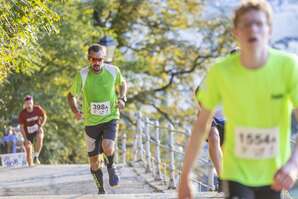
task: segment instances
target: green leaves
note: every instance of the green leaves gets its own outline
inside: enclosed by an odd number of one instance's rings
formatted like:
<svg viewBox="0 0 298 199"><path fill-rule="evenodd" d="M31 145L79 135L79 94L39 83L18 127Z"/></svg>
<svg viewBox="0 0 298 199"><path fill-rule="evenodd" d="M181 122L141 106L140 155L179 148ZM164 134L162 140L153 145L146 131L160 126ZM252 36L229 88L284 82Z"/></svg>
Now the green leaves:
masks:
<svg viewBox="0 0 298 199"><path fill-rule="evenodd" d="M33 49L37 50L39 47L37 42L41 34L50 33L56 30L54 24L59 20L59 16L47 7L47 0L46 2L38 0L24 0L20 1L14 0L9 0L0 3L0 22L1 26L0 31L0 38L2 38L0 45L0 84L6 78L7 74L13 70L30 74L38 68L33 66L35 63L30 60L35 56L31 54Z"/></svg>
<svg viewBox="0 0 298 199"><path fill-rule="evenodd" d="M43 162L52 163L64 162L69 163L83 162L87 160L84 139L84 131L81 123L76 123L67 103L66 96L77 71L88 64L87 57L88 46L97 42L102 37L106 35L113 37L119 44L116 50L113 63L118 66L124 75L129 85L127 106L123 115L129 121L134 121L134 113L140 110L153 117L174 121L179 120L189 122L196 111L192 90L197 85L203 70L214 58L226 52L232 46L230 35L224 30L227 25L224 18L210 21L201 17L203 6L202 2L195 0L184 1L180 0L154 1L138 0L51 1L33 0L0 0L0 94L0 127L9 123L12 118L16 118L21 109L24 95L32 94L36 102L44 107L48 114L48 121L45 127L45 143L41 158Z"/></svg>

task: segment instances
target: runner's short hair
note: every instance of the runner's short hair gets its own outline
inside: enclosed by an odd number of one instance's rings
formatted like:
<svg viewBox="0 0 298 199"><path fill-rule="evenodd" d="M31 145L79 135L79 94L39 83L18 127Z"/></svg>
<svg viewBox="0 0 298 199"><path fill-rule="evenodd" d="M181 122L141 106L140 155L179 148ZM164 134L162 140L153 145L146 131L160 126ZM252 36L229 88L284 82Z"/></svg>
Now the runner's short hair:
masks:
<svg viewBox="0 0 298 199"><path fill-rule="evenodd" d="M24 97L24 101L33 100L33 97L31 95L27 95Z"/></svg>
<svg viewBox="0 0 298 199"><path fill-rule="evenodd" d="M239 20L240 17L249 11L254 10L261 11L265 13L267 18L267 22L269 26L272 26L272 9L269 3L265 0L246 0L235 10L233 20L233 24L234 28L237 27Z"/></svg>
<svg viewBox="0 0 298 199"><path fill-rule="evenodd" d="M99 44L92 44L88 49L88 56L92 50L92 52L97 52L101 51L105 53L104 54L106 53L106 47Z"/></svg>

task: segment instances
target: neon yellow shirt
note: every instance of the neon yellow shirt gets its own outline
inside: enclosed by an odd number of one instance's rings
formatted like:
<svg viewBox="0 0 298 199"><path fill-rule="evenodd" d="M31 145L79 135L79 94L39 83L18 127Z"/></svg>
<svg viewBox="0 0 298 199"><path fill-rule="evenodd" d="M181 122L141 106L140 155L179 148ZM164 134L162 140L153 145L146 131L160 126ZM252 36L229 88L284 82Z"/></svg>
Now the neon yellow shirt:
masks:
<svg viewBox="0 0 298 199"><path fill-rule="evenodd" d="M87 67L82 69L76 76L72 85L70 92L73 96L77 96L82 94L83 100L83 108L84 126L91 126L111 121L113 119L119 119L119 110L117 107L118 103L118 99L116 93L116 87L122 84L124 80L122 76L118 67L108 64L104 64L103 69L100 73L97 74Z"/></svg>
<svg viewBox="0 0 298 199"><path fill-rule="evenodd" d="M224 180L232 180L248 186L262 186L272 184L274 174L281 166L285 164L290 155L290 120L292 107L298 107L298 62L296 56L276 50L270 48L269 53L269 57L266 64L260 68L256 69L248 69L241 65L239 53L227 56L211 67L197 97L206 109L212 110L219 104L223 104L224 114L226 120L224 146L223 144L223 166L221 174Z"/></svg>

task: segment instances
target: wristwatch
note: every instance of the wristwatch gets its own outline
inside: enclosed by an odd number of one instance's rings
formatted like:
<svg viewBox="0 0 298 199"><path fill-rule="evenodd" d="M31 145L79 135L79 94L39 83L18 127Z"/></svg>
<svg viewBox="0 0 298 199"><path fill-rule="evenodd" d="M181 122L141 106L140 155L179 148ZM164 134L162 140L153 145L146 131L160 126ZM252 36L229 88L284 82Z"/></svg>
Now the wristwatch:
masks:
<svg viewBox="0 0 298 199"><path fill-rule="evenodd" d="M121 97L118 99L121 100L125 103L127 102L127 97L125 96Z"/></svg>

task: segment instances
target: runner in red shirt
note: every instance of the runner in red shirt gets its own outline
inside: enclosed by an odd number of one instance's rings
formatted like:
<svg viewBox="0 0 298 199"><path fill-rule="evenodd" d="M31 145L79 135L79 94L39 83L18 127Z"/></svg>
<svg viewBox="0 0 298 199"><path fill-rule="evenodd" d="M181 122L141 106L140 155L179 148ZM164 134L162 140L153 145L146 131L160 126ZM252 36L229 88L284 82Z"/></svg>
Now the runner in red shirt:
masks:
<svg viewBox="0 0 298 199"><path fill-rule="evenodd" d="M35 105L34 106L33 97L29 95L27 95L24 99L24 104L23 108L25 108L20 112L19 117L19 123L21 128L21 132L24 138L24 142L26 154L27 161L29 166L33 166L35 162L35 164L40 164L40 162L38 158L40 152L42 148L44 135L43 126L45 125L47 118L46 113L41 106ZM32 159L32 149L33 139L36 138L36 140L34 152L34 156Z"/></svg>

